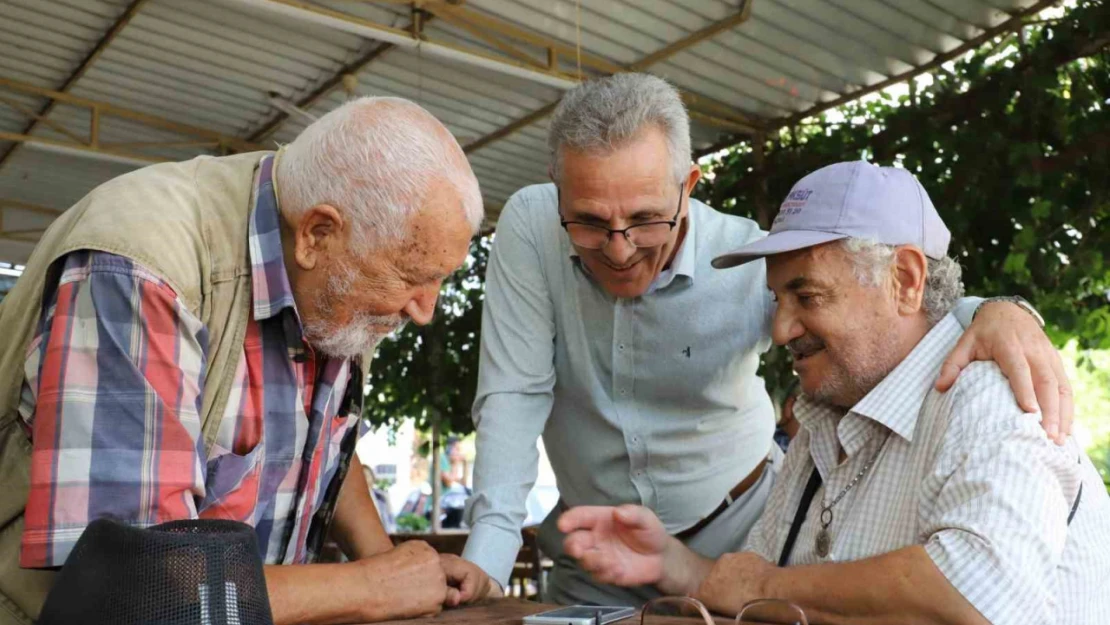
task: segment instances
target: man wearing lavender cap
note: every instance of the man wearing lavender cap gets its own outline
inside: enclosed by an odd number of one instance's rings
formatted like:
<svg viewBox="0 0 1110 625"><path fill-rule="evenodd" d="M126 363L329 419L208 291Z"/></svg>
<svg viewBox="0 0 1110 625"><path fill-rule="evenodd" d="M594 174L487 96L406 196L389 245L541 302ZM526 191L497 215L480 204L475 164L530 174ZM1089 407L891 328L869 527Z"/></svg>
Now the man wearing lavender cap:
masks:
<svg viewBox="0 0 1110 625"><path fill-rule="evenodd" d="M830 165L800 180L785 201L770 235L713 260L714 267L728 268L766 257L768 286L778 303L772 324L772 339L792 352L802 391L794 411L803 428L793 441L761 517L748 536L743 551L709 560L669 536L651 511L639 506L575 508L559 519L567 551L600 581L622 585L655 584L663 593L694 596L716 612L731 615L756 598L798 605L814 623L1093 623L1110 613L1110 597L1103 586L1110 573L1110 502L1095 468L1072 438L1055 446L1038 424L1039 415L1023 412L1001 370L992 362L971 363L947 392L936 391L932 382L962 331L949 310L962 292L959 264L947 257L950 234L921 185L905 170L854 162Z"/></svg>

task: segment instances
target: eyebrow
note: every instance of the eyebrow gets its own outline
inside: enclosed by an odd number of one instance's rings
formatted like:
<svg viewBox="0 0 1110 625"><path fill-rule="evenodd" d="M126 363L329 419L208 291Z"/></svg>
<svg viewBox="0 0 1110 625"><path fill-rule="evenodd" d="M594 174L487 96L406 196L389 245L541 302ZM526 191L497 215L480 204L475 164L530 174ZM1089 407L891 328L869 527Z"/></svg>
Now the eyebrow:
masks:
<svg viewBox="0 0 1110 625"><path fill-rule="evenodd" d="M629 221L661 220L667 216L667 209L663 208L645 208L640 209L628 216ZM572 215L571 221L578 221L601 224L607 224L609 220L588 212L580 213L571 209Z"/></svg>
<svg viewBox="0 0 1110 625"><path fill-rule="evenodd" d="M451 275L449 274L445 274L439 271L415 272L409 271L405 273L405 278L409 283L422 284L437 281L442 281Z"/></svg>
<svg viewBox="0 0 1110 625"><path fill-rule="evenodd" d="M608 220L591 213L576 213L568 216L571 217L570 221L579 221L598 224L607 224Z"/></svg>
<svg viewBox="0 0 1110 625"><path fill-rule="evenodd" d="M632 220L647 220L653 218L661 218L666 216L666 209L659 208L661 209L642 209L632 214L629 218Z"/></svg>
<svg viewBox="0 0 1110 625"><path fill-rule="evenodd" d="M804 276L799 276L787 282L784 288L789 291L796 291L808 287L823 288L827 285Z"/></svg>

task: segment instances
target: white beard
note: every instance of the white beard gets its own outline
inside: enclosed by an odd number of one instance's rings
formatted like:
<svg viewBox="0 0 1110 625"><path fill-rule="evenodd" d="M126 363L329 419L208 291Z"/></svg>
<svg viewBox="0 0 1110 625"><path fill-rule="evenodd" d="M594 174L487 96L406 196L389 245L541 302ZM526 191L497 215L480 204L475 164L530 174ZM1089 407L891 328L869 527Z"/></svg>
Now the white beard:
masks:
<svg viewBox="0 0 1110 625"><path fill-rule="evenodd" d="M349 324L337 327L329 322L306 324L305 333L313 347L324 355L333 358L349 358L370 352L386 337L404 327L408 321L394 316L357 315ZM392 328L388 333L375 332L370 328L384 326Z"/></svg>
<svg viewBox="0 0 1110 625"><path fill-rule="evenodd" d="M309 343L318 351L328 357L346 359L370 352L387 336L402 329L409 320L401 314L384 316L356 313L350 323L340 326L326 319L334 312L332 302L341 300L351 294L356 273L350 266L342 266L328 279L326 292L320 293L317 298L316 307L324 318L304 323L304 332ZM384 332L373 331L373 327L385 327L390 329Z"/></svg>

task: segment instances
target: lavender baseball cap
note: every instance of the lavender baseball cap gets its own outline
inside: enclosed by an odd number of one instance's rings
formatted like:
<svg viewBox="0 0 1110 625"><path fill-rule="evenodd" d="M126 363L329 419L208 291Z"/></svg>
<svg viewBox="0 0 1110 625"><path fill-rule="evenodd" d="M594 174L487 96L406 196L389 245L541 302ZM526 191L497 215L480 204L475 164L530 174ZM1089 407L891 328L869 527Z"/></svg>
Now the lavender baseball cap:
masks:
<svg viewBox="0 0 1110 625"><path fill-rule="evenodd" d="M782 205L768 236L714 259L712 265L719 269L737 266L766 256L798 250L846 238L863 238L889 245L916 245L930 258L940 259L946 256L951 234L936 211L926 191L912 174L904 169L878 166L862 161L835 163L809 174L796 183Z"/></svg>

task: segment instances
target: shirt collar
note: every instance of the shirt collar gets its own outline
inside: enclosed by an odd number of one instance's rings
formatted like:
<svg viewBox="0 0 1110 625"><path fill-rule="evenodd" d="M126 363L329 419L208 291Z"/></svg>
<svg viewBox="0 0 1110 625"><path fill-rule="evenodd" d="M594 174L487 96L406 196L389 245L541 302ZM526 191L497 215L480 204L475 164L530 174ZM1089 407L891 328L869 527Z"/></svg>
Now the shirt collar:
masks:
<svg viewBox="0 0 1110 625"><path fill-rule="evenodd" d="M274 175L275 155L264 156L258 167L253 195L254 203L250 219L249 248L252 269L253 312L256 320L270 319L286 309L295 309L295 301L284 262L280 228L280 216Z"/></svg>
<svg viewBox="0 0 1110 625"><path fill-rule="evenodd" d="M653 281L647 292L649 293L668 287L674 281L677 276L684 276L693 282L696 265L696 221L693 217L693 202L691 198L690 207L685 222L686 231L683 240L679 246L670 266L662 271Z"/></svg>
<svg viewBox="0 0 1110 625"><path fill-rule="evenodd" d="M907 441L911 442L921 406L934 384L944 360L960 337L959 325L953 316L949 315L937 323L902 362L848 412L847 416L858 415L886 427ZM821 421L844 414L843 410L800 396L796 402L795 415L801 425L813 431ZM841 439L856 440L862 438L851 434L862 426L857 420L844 418L838 428ZM847 453L854 451L845 444Z"/></svg>
<svg viewBox="0 0 1110 625"><path fill-rule="evenodd" d="M647 291L649 294L669 286L677 276L684 276L693 282L696 266L696 244L695 237L696 221L693 216L695 199L691 198L689 202L690 208L685 219L686 232L670 266L662 271L653 280ZM588 276L589 270L581 261L580 256L568 238L569 256Z"/></svg>

